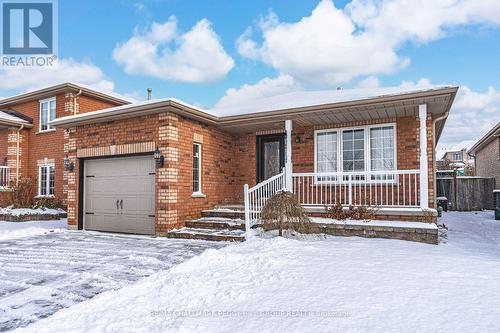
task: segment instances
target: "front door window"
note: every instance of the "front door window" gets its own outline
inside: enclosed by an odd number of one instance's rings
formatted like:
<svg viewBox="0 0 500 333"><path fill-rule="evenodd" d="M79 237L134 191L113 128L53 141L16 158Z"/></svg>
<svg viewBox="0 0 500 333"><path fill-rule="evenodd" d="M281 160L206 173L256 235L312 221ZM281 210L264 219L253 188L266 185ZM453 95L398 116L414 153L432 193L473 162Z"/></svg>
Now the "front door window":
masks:
<svg viewBox="0 0 500 333"><path fill-rule="evenodd" d="M257 177L258 183L281 173L284 163L285 150L284 143L284 135L273 135L271 136L259 136L257 139L258 148L257 165Z"/></svg>
<svg viewBox="0 0 500 333"><path fill-rule="evenodd" d="M264 142L264 162L263 173L264 179L270 178L280 173L281 170L280 165L280 141L275 141L271 142Z"/></svg>

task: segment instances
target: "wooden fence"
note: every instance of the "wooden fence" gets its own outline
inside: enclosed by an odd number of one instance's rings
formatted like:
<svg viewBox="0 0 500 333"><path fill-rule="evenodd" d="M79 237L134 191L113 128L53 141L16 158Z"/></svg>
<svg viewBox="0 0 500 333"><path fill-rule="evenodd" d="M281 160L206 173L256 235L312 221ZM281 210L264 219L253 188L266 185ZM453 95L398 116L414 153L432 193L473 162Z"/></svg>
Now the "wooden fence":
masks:
<svg viewBox="0 0 500 333"><path fill-rule="evenodd" d="M468 176L448 177L437 177L437 197L447 197L450 209L462 211L468 211L486 209L494 209L494 200L493 191L495 188L495 178L472 177Z"/></svg>

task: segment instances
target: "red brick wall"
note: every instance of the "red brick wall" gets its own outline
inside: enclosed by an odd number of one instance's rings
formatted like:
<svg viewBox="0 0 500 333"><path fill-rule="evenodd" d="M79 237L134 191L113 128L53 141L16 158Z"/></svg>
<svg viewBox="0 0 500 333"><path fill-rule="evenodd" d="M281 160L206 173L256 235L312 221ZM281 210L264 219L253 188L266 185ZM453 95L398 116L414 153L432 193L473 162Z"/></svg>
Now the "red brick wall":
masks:
<svg viewBox="0 0 500 333"><path fill-rule="evenodd" d="M22 171L21 169L22 176L26 176L33 177L37 185L38 179L38 162L46 158L49 162L54 161L55 169L55 196L59 199L65 200L65 194L63 191L63 186L65 182L63 178L64 168L63 164L64 152L64 129L59 129L48 132L39 132L40 121L39 110L39 99L10 106L10 108L27 116L33 118L33 128L26 130L26 149L21 149L23 155L21 159L26 159L26 166L21 163ZM93 111L114 106L114 104L82 95L78 97L78 112L81 113ZM60 94L56 96L56 117L60 117L67 116L72 114L73 94ZM3 144L7 142L1 135L2 145L0 149L3 149Z"/></svg>
<svg viewBox="0 0 500 333"><path fill-rule="evenodd" d="M74 159L77 151L89 148L106 148L113 144L118 146L128 144L154 142L154 146L159 148L165 158L165 164L163 168L157 169L156 200L156 232L163 232L173 228L183 226L186 219L198 217L202 209L207 209L224 202L234 202L235 192L243 190L236 181L239 176L236 166L237 156L233 153L236 148L233 137L227 133L202 123L168 113L153 115L121 120L112 122L80 126L70 132L69 139L76 141L76 146L67 153ZM193 145L194 141L202 144L202 191L205 197L192 197L192 173ZM68 219L68 224L76 226L77 222L78 202L75 194L78 193L78 182L69 185L70 198L75 198L69 202ZM77 180L79 171L77 167L72 175L72 179Z"/></svg>

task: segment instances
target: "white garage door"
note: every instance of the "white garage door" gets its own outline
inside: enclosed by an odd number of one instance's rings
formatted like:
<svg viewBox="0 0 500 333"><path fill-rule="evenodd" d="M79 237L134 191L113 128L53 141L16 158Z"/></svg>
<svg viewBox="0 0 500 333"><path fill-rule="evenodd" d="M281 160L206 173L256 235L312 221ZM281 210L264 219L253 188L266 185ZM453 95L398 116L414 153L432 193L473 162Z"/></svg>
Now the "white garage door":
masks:
<svg viewBox="0 0 500 333"><path fill-rule="evenodd" d="M84 161L84 229L91 230L143 234L154 234L155 194L155 164L152 155L135 157L113 158Z"/></svg>

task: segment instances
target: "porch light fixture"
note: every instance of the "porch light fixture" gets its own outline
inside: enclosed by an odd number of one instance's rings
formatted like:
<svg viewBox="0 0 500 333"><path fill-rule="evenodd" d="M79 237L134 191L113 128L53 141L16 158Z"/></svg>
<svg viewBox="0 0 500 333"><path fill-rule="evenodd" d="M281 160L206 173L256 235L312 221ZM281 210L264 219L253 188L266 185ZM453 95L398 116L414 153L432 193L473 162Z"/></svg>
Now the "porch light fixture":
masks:
<svg viewBox="0 0 500 333"><path fill-rule="evenodd" d="M301 142L301 137L298 135L296 135L295 139L295 143L300 144Z"/></svg>
<svg viewBox="0 0 500 333"><path fill-rule="evenodd" d="M156 163L156 167L159 168L165 167L164 166L164 156L163 156L158 148L154 151L154 156L153 154Z"/></svg>
<svg viewBox="0 0 500 333"><path fill-rule="evenodd" d="M72 162L70 158L66 155L64 158L63 163L64 161L64 167L66 171L73 172L74 170L74 162Z"/></svg>

